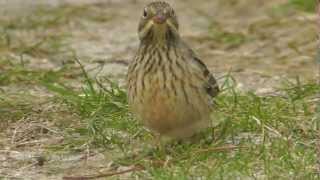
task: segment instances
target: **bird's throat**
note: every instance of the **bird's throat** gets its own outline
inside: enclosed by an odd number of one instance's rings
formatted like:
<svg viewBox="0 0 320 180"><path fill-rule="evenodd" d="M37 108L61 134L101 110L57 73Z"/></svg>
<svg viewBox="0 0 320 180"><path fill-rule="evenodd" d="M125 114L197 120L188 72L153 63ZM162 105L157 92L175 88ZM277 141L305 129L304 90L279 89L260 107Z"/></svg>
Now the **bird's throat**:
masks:
<svg viewBox="0 0 320 180"><path fill-rule="evenodd" d="M165 43L167 40L167 34L169 30L167 26L168 25L162 24L160 25L155 25L152 30L154 35L153 37L153 41L161 42Z"/></svg>

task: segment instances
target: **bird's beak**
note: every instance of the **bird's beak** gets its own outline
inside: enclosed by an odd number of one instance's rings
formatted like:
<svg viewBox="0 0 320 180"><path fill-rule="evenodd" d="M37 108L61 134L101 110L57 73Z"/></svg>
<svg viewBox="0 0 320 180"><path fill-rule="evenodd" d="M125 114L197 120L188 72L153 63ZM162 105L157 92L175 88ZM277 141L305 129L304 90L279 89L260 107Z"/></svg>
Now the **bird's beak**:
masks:
<svg viewBox="0 0 320 180"><path fill-rule="evenodd" d="M161 14L158 14L153 17L153 22L157 24L164 24L162 23L166 22L167 18L165 15Z"/></svg>

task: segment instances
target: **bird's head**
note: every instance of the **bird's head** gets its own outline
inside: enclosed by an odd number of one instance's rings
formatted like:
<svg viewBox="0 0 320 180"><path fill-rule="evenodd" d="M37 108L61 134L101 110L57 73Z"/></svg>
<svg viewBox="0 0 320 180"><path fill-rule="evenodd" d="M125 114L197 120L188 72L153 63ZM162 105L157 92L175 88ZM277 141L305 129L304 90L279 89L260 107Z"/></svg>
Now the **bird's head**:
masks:
<svg viewBox="0 0 320 180"><path fill-rule="evenodd" d="M173 8L167 3L162 1L156 1L150 3L144 8L139 25L138 31L140 39L141 40L150 40L165 41L179 36L178 29L179 27L176 15Z"/></svg>

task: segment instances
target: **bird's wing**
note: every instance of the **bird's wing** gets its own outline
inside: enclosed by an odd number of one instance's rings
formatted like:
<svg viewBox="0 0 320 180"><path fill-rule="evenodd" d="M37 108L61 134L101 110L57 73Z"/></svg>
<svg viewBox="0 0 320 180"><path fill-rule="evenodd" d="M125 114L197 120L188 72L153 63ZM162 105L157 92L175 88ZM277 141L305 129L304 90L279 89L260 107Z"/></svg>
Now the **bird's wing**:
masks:
<svg viewBox="0 0 320 180"><path fill-rule="evenodd" d="M206 66L199 58L195 57L194 56L193 60L199 67L201 70L205 79L205 81L204 88L205 88L207 93L212 97L216 97L219 92L219 87L217 82L213 75L212 75Z"/></svg>
<svg viewBox="0 0 320 180"><path fill-rule="evenodd" d="M210 72L207 67L195 54L184 42L182 45L185 52L183 53L187 54L188 58L186 58L191 60L191 64L194 70L194 73L198 73L196 74L201 77L201 82L206 91L211 97L215 97L220 92L219 87L217 82L213 75Z"/></svg>

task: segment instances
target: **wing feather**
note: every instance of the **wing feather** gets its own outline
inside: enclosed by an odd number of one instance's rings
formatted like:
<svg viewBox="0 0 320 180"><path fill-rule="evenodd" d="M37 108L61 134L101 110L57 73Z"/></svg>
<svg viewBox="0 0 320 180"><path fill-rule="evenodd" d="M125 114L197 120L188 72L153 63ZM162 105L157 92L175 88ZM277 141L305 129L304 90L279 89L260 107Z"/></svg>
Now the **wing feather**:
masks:
<svg viewBox="0 0 320 180"><path fill-rule="evenodd" d="M212 74L210 72L207 67L202 61L202 60L197 57L193 51L189 48L187 44L183 43L182 44L182 48L185 52L183 53L188 55L188 58L186 59L191 59L192 63L193 64L194 64L197 69L197 71L202 78L200 79L204 79L203 87L204 87L206 92L212 97L213 97L217 96L220 91L218 84L216 80Z"/></svg>
<svg viewBox="0 0 320 180"><path fill-rule="evenodd" d="M204 89L205 88L207 93L212 97L216 97L219 92L219 87L217 82L213 75L211 74L207 67L199 58L195 57L192 59L197 63L199 67L202 71L203 73L204 78L205 76L206 81L204 85Z"/></svg>

